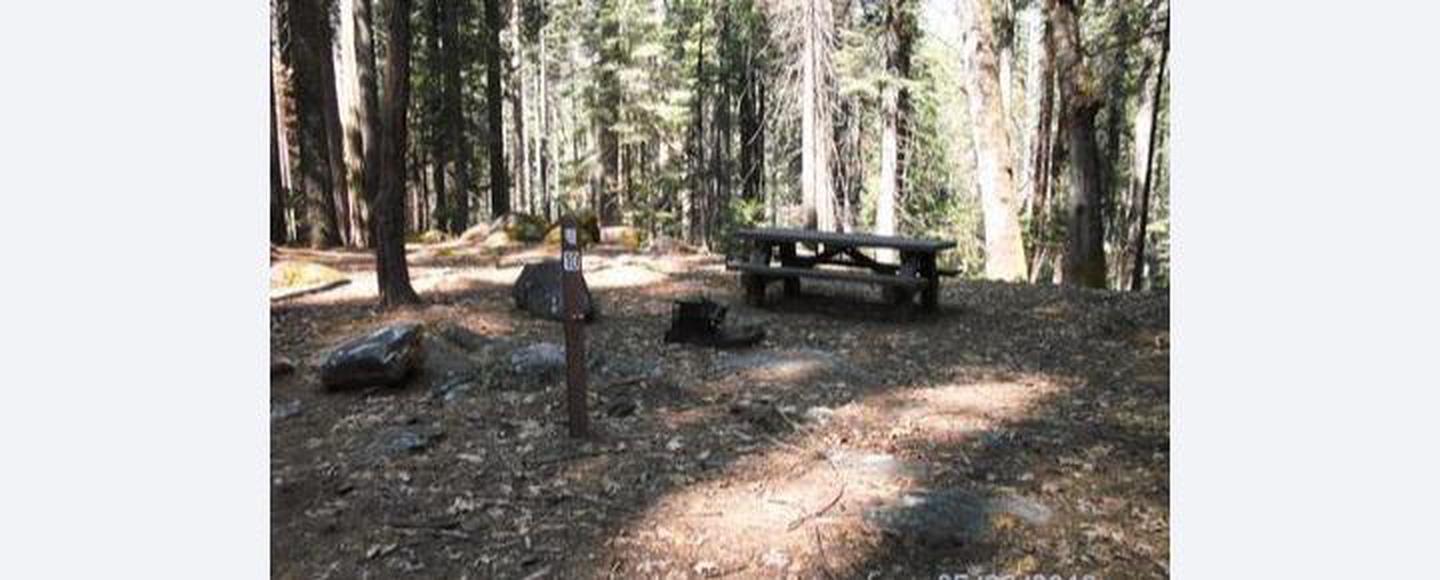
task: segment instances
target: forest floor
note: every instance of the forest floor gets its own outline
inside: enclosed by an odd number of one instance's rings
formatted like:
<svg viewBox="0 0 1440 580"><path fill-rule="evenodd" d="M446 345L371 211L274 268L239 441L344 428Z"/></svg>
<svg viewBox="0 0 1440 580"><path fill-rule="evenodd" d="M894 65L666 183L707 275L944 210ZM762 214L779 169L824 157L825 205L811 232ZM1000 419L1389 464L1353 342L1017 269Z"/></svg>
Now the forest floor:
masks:
<svg viewBox="0 0 1440 580"><path fill-rule="evenodd" d="M539 342L563 344L562 327L515 310L509 288L523 261L555 254L543 246L482 249L411 246L411 276L426 305L378 310L371 254L280 249L281 259L323 262L353 279L339 288L271 303L271 355L293 360L296 371L271 378L271 567L275 578L937 578L941 574L1003 574L1115 579L1169 576L1169 301L1166 293L1124 293L945 279L939 312L913 321L899 321L874 288L806 284L802 298L780 300L776 286L766 309L744 307L736 275L724 271L722 257L681 253L655 255L602 247L588 251L583 267L602 314L587 328L594 441L577 442L565 436L562 376L516 373L509 354ZM426 367L403 387L334 393L319 388L317 365L330 346L388 322L426 322ZM730 319L764 325L769 335L756 348L726 351L662 343L673 299L702 293L730 306Z"/></svg>

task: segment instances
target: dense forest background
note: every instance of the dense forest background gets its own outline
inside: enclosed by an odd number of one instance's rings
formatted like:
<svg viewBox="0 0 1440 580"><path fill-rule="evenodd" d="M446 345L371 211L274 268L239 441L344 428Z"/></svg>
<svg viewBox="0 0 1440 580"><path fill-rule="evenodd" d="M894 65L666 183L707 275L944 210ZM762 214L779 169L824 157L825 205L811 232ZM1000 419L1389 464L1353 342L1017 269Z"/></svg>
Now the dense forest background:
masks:
<svg viewBox="0 0 1440 580"><path fill-rule="evenodd" d="M1156 0L271 0L271 239L274 244L374 248L384 302L411 301L404 242L445 238L508 214L549 223L566 211L590 212L605 226L628 226L652 239L673 238L718 252L727 251L728 231L755 224L957 239L946 265L989 278L1124 289L1169 287L1169 5Z"/></svg>

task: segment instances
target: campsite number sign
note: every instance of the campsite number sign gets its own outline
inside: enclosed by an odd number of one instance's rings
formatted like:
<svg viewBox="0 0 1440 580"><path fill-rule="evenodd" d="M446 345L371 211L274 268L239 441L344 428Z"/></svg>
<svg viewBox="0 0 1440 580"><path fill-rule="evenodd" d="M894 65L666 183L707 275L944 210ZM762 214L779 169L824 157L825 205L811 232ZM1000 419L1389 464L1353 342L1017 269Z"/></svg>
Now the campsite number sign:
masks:
<svg viewBox="0 0 1440 580"><path fill-rule="evenodd" d="M561 219L562 238L561 242L562 282L567 372L567 411L569 422L569 434L573 437L583 437L588 435L588 423L586 385L584 317L580 304L582 277L581 268L582 264L578 241L576 219L567 215Z"/></svg>

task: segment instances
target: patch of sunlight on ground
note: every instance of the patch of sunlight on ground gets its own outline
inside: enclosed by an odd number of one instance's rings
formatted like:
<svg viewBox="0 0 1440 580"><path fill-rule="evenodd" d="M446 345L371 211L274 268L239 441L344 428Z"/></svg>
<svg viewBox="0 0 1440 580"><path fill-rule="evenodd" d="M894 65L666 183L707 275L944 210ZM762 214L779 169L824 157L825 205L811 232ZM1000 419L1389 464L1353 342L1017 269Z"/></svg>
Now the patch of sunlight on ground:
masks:
<svg viewBox="0 0 1440 580"><path fill-rule="evenodd" d="M1041 378L1023 378L1016 381L952 384L884 392L838 407L828 427L866 434L846 447L827 447L824 425L812 434L801 432L776 441L736 445L760 449L699 482L687 484L661 499L630 524L615 544L662 552L675 565L713 561L721 570L762 562L785 562L777 567L793 572L861 565L870 556L881 535L863 518L867 511L899 505L909 494L922 490L929 475L947 468L909 460L902 451L890 453L867 449L875 438L905 444L927 442L956 443L1020 419L1055 386ZM680 448L679 453L707 452ZM751 567L750 573L766 573Z"/></svg>
<svg viewBox="0 0 1440 580"><path fill-rule="evenodd" d="M324 265L310 262L298 261L282 261L271 265L270 288L275 289L290 289L322 285L348 279L345 275L339 271Z"/></svg>

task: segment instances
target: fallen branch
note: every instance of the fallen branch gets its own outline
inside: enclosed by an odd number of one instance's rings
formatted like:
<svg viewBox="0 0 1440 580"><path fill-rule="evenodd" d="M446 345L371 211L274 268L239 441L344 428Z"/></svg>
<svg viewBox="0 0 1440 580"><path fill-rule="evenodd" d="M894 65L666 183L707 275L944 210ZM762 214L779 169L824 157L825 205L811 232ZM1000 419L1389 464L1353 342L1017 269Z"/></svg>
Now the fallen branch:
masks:
<svg viewBox="0 0 1440 580"><path fill-rule="evenodd" d="M648 378L648 375L636 375L633 376L616 379L602 386L601 390L611 389L630 385L642 382Z"/></svg>
<svg viewBox="0 0 1440 580"><path fill-rule="evenodd" d="M794 521L787 527L787 531L793 531L808 521L821 516L825 514L837 504L844 494L846 489L845 485L842 483L839 491L833 499L822 508L808 515L802 517Z"/></svg>

